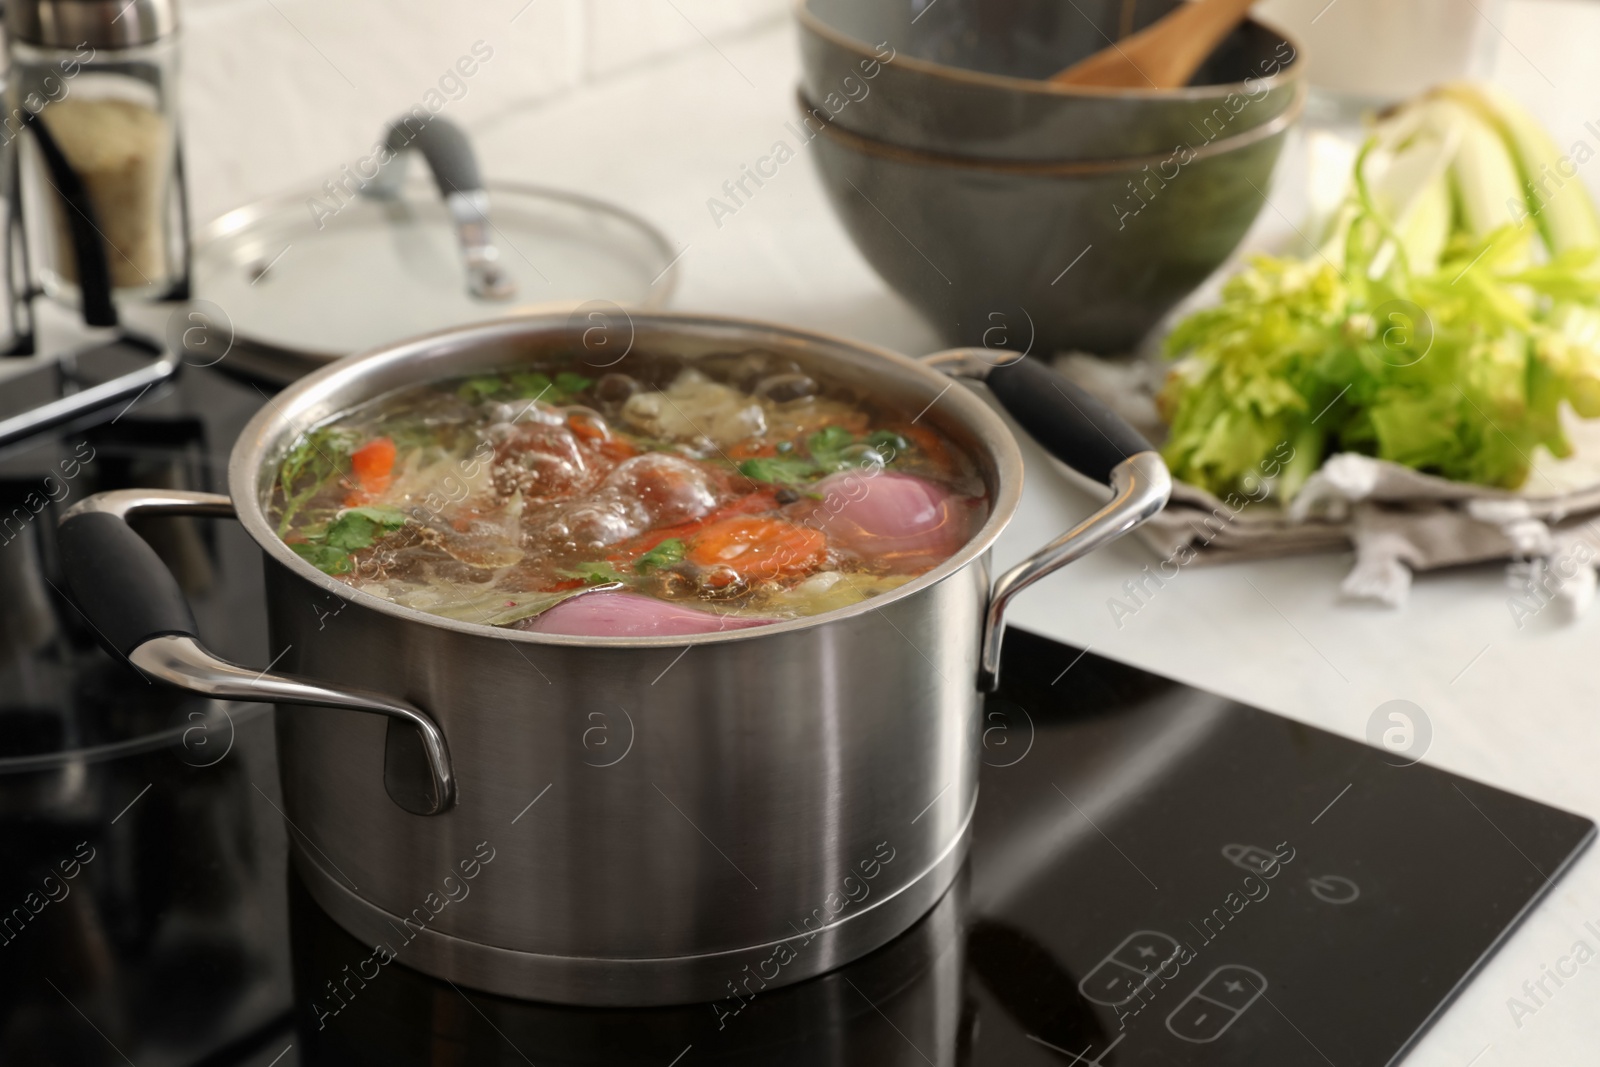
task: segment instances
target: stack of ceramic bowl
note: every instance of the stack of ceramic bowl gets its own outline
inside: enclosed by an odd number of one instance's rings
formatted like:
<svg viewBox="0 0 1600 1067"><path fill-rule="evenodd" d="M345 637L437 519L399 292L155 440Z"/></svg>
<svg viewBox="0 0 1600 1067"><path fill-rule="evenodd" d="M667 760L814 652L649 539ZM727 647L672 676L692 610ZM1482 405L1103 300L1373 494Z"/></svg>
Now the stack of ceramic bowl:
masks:
<svg viewBox="0 0 1600 1067"><path fill-rule="evenodd" d="M1304 62L1295 43L1259 23L1245 21L1212 53L1188 87L1173 91L1052 85L1049 76L1168 13L1180 0L797 0L803 67L798 103L831 202L859 249L890 286L923 312L952 343L1044 351L1125 352L1232 253L1261 209L1284 138L1305 105Z"/></svg>

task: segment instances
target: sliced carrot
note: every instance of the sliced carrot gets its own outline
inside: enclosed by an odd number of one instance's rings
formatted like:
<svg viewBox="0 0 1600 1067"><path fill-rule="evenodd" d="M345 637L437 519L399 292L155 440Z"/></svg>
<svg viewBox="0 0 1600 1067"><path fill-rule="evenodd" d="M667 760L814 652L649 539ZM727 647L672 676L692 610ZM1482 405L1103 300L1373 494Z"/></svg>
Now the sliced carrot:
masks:
<svg viewBox="0 0 1600 1067"><path fill-rule="evenodd" d="M702 567L727 567L744 578L768 578L803 573L812 569L821 562L826 550L826 539L820 531L775 519L757 516L734 516L712 523L697 533L690 543L686 559Z"/></svg>
<svg viewBox="0 0 1600 1067"><path fill-rule="evenodd" d="M649 531L630 541L618 546L606 559L611 562L623 562L638 558L668 539L686 540L714 523L733 516L770 511L777 507L776 490L764 489L743 496L724 506L698 519Z"/></svg>
<svg viewBox="0 0 1600 1067"><path fill-rule="evenodd" d="M638 450L627 440L619 436L611 436L600 443L598 449L602 456L617 462L630 458L638 454Z"/></svg>
<svg viewBox="0 0 1600 1067"><path fill-rule="evenodd" d="M602 442L610 436L603 426L596 423L593 418L580 414L575 414L568 417L567 422L568 428L575 436L591 443Z"/></svg>
<svg viewBox="0 0 1600 1067"><path fill-rule="evenodd" d="M351 470L355 486L345 499L345 506L358 506L369 503L381 496L390 487L397 449L391 437L383 436L369 442L351 453Z"/></svg>
<svg viewBox="0 0 1600 1067"><path fill-rule="evenodd" d="M369 442L353 452L351 456L352 469L358 481L364 485L390 478L397 453L395 442L390 438L384 435Z"/></svg>
<svg viewBox="0 0 1600 1067"><path fill-rule="evenodd" d="M729 458L734 459L766 458L777 454L777 447L776 443L755 438L750 438L733 445L728 451Z"/></svg>
<svg viewBox="0 0 1600 1067"><path fill-rule="evenodd" d="M777 507L777 489L760 489L745 495L711 514L702 522L702 526L736 515L751 514L771 510Z"/></svg>

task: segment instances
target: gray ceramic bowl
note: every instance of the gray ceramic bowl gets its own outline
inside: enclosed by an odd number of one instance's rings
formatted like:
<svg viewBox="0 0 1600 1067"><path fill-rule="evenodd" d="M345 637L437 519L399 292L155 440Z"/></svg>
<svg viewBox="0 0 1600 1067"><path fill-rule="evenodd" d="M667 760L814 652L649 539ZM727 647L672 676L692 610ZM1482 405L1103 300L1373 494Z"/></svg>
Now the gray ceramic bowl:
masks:
<svg viewBox="0 0 1600 1067"><path fill-rule="evenodd" d="M1124 158L1167 151L1182 140L1228 138L1273 121L1293 102L1306 67L1295 42L1258 23L1247 20L1214 52L1188 88L1177 90L1088 88L1051 85L1043 79L1102 48L1121 33L1148 25L1184 0L871 0L797 0L804 94L833 113L835 123L846 130L903 147L989 158L1063 161Z"/></svg>
<svg viewBox="0 0 1600 1067"><path fill-rule="evenodd" d="M1262 207L1283 140L1304 107L1305 87L1275 119L1231 138L1194 142L1155 156L1092 162L989 161L921 152L862 137L817 117L826 113L800 100L816 163L832 205L860 251L889 285L929 318L951 343L1044 352L1073 349L1106 355L1129 351L1176 303L1194 289L1233 252Z"/></svg>

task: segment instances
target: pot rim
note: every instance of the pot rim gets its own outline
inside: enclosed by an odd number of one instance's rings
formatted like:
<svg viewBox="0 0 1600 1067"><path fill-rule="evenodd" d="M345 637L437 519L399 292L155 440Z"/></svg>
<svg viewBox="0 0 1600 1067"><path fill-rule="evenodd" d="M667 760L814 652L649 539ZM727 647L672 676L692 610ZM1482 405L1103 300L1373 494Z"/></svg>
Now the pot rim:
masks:
<svg viewBox="0 0 1600 1067"><path fill-rule="evenodd" d="M1244 91L1251 80L1271 88L1305 79L1304 49L1299 40L1279 26L1248 16L1241 23L1253 24L1282 39L1292 49L1293 57L1274 74L1257 78L1252 75L1241 81L1170 89L1057 84L1046 80L998 74L961 67L896 52L892 60L884 61L869 44L840 30L811 10L811 0L793 0L794 14L802 29L824 39L833 46L881 63L891 62L931 78L1030 96L1093 99L1116 99L1185 102L1202 102L1224 99L1228 94Z"/></svg>
<svg viewBox="0 0 1600 1067"><path fill-rule="evenodd" d="M975 562L990 549L1019 506L1023 474L1022 454L1009 428L990 406L956 380L894 350L829 334L742 317L690 312L653 311L629 317L634 324L685 333L701 329L745 331L756 345L758 335L777 336L805 345L844 349L879 360L900 373L925 380L987 450L996 470L996 486L984 524L953 556L903 586L833 611L772 624L704 634L647 637L597 637L535 633L444 618L358 590L320 571L291 550L268 521L260 500L260 472L297 417L331 393L377 369L412 360L445 344L458 349L486 340L569 331L568 316L550 312L509 317L440 330L345 357L303 378L271 398L246 424L232 451L228 466L228 489L240 523L271 560L328 594L398 619L471 636L491 636L519 644L600 648L675 648L777 637L864 615L921 593ZM413 385L436 379L420 377Z"/></svg>

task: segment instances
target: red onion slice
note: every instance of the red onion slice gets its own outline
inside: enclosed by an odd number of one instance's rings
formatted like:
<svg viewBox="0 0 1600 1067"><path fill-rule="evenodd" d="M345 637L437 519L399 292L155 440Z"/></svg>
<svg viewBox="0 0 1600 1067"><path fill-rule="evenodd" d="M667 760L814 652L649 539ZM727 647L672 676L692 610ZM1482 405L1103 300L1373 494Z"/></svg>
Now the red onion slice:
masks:
<svg viewBox="0 0 1600 1067"><path fill-rule="evenodd" d="M846 472L826 477L815 489L824 499L807 513L809 522L813 522L826 534L831 545L866 558L890 561L898 571L931 567L956 552L973 535L977 510L969 500L955 496L939 485L915 476L891 472L873 474Z"/></svg>

